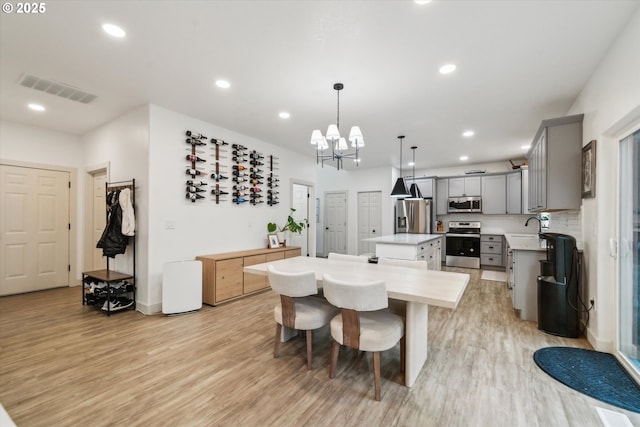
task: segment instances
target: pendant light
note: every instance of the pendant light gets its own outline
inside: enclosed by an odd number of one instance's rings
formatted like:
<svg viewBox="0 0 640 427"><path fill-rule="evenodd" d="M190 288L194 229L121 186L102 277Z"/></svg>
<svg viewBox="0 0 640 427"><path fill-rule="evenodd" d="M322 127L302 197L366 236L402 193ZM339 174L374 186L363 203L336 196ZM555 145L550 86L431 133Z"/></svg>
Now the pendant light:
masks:
<svg viewBox="0 0 640 427"><path fill-rule="evenodd" d="M402 176L402 143L405 136L401 135L397 137L400 141L400 175L395 184L391 193L391 197L409 197L410 194L407 190L406 185Z"/></svg>
<svg viewBox="0 0 640 427"><path fill-rule="evenodd" d="M413 169L413 173L412 178L413 182L411 185L410 189L410 193L412 198L423 198L423 197L420 190L418 186L415 182L415 150L419 147L415 146L412 146L411 148L413 152L413 159L412 163Z"/></svg>
<svg viewBox="0 0 640 427"><path fill-rule="evenodd" d="M316 146L317 164L324 166L324 161L331 160L336 162L336 167L339 171L343 166L343 158L349 158L354 159L357 167L359 164L359 150L364 147L364 139L359 126L352 126L348 139L355 151L348 152L349 147L345 138L340 136L339 126L340 102L340 92L345 86L341 83L334 83L333 88L337 94L337 115L335 124L330 124L324 137L320 130L313 130L310 143ZM329 148L330 144L332 150L331 154L322 154L322 151Z"/></svg>

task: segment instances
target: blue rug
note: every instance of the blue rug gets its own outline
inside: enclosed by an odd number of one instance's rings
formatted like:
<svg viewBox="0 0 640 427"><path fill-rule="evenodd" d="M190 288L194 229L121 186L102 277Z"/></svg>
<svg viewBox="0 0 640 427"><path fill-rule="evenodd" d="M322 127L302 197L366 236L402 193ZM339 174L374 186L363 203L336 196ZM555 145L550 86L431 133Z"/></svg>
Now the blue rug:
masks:
<svg viewBox="0 0 640 427"><path fill-rule="evenodd" d="M621 408L640 413L640 387L629 375L612 354L578 348L562 347L547 347L536 351L533 356L535 363L544 371L555 379L577 391L599 400Z"/></svg>

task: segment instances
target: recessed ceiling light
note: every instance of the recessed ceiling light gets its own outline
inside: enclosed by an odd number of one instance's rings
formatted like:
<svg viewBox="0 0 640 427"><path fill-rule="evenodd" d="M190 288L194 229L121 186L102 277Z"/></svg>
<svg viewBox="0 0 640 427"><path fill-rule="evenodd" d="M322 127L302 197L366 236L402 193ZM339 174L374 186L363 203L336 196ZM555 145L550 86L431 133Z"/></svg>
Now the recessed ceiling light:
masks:
<svg viewBox="0 0 640 427"><path fill-rule="evenodd" d="M468 156L461 156L460 159L462 161L466 161L468 160Z"/></svg>
<svg viewBox="0 0 640 427"><path fill-rule="evenodd" d="M40 112L45 111L45 107L39 104L31 103L29 105L28 103L28 108L34 111L36 111Z"/></svg>
<svg viewBox="0 0 640 427"><path fill-rule="evenodd" d="M220 88L226 89L230 87L230 82L226 80L220 79L218 80L216 80L215 84Z"/></svg>
<svg viewBox="0 0 640 427"><path fill-rule="evenodd" d="M126 36L126 32L120 27L113 24L106 23L108 24L102 24L102 29L108 34L113 37L120 38L122 38Z"/></svg>
<svg viewBox="0 0 640 427"><path fill-rule="evenodd" d="M416 164L412 161L408 163L408 166L413 166Z"/></svg>
<svg viewBox="0 0 640 427"><path fill-rule="evenodd" d="M520 147L522 148L520 149L527 150L530 148L530 145L524 145Z"/></svg>
<svg viewBox="0 0 640 427"><path fill-rule="evenodd" d="M468 138L474 135L474 131L472 130L467 130L462 133L463 136Z"/></svg>
<svg viewBox="0 0 640 427"><path fill-rule="evenodd" d="M421 5L425 5L431 2L433 0L414 0L416 4Z"/></svg>
<svg viewBox="0 0 640 427"><path fill-rule="evenodd" d="M286 112L285 113L284 111L279 113L279 117L283 119L287 119L290 118L290 113Z"/></svg>
<svg viewBox="0 0 640 427"><path fill-rule="evenodd" d="M441 67L440 66L439 72L442 74L447 74L451 73L456 69L456 65L454 64L447 64Z"/></svg>

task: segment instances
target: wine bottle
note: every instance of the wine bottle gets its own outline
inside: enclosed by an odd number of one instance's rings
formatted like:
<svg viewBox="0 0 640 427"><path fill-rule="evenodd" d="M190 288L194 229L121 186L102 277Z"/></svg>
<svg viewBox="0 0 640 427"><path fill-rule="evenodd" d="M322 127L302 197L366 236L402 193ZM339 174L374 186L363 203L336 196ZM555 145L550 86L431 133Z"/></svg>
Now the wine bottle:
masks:
<svg viewBox="0 0 640 427"><path fill-rule="evenodd" d="M192 193L204 192L207 191L203 189L198 187L192 186L187 186L186 189L186 191Z"/></svg>
<svg viewBox="0 0 640 427"><path fill-rule="evenodd" d="M195 193L191 193L187 192L186 194L186 198L192 200L190 201L194 202L198 199L204 199L205 197L199 194Z"/></svg>
<svg viewBox="0 0 640 427"><path fill-rule="evenodd" d="M206 135L205 137L203 134L195 132L192 132L188 130L186 131L186 135L196 139L206 139Z"/></svg>
<svg viewBox="0 0 640 427"><path fill-rule="evenodd" d="M211 138L210 141L213 144L221 146L229 145L229 143L228 143L223 140L219 139Z"/></svg>
<svg viewBox="0 0 640 427"><path fill-rule="evenodd" d="M269 189L269 190L266 191L270 194L276 195L274 194L279 194L279 192L274 190Z"/></svg>
<svg viewBox="0 0 640 427"><path fill-rule="evenodd" d="M252 200L249 202L253 205L255 205L260 204L265 202L261 200Z"/></svg>
<svg viewBox="0 0 640 427"><path fill-rule="evenodd" d="M245 150L248 148L244 146L239 144L232 144L232 148L243 150Z"/></svg>
<svg viewBox="0 0 640 427"><path fill-rule="evenodd" d="M211 173L211 178L216 180L217 181L225 179L227 179L229 178L220 174L217 174L213 173L212 175Z"/></svg>
<svg viewBox="0 0 640 427"><path fill-rule="evenodd" d="M209 184L207 182L201 181L187 180L186 183L187 185L196 186L205 186Z"/></svg>
<svg viewBox="0 0 640 427"><path fill-rule="evenodd" d="M233 202L238 204L246 202L250 201L249 200L242 197L238 197L233 199Z"/></svg>
<svg viewBox="0 0 640 427"><path fill-rule="evenodd" d="M244 157L234 156L232 157L232 161L233 161L237 163L243 163L247 161L247 158Z"/></svg>
<svg viewBox="0 0 640 427"><path fill-rule="evenodd" d="M239 191L237 191L232 194L236 197L242 197L247 196L249 195L245 192Z"/></svg>
<svg viewBox="0 0 640 427"><path fill-rule="evenodd" d="M202 173L200 170L189 168L190 169L186 169L186 174L194 177L198 175L202 175Z"/></svg>
<svg viewBox="0 0 640 427"><path fill-rule="evenodd" d="M258 166L264 165L264 163L256 160L252 160L249 162L251 165Z"/></svg>
<svg viewBox="0 0 640 427"><path fill-rule="evenodd" d="M256 179L252 179L251 182L254 186L255 185L263 184L263 182Z"/></svg>
<svg viewBox="0 0 640 427"><path fill-rule="evenodd" d="M237 183L246 182L247 180L247 178L243 177L235 177L234 176L233 181Z"/></svg>
<svg viewBox="0 0 640 427"><path fill-rule="evenodd" d="M251 191L255 193L263 191L258 187L253 187L252 186Z"/></svg>
<svg viewBox="0 0 640 427"><path fill-rule="evenodd" d="M250 175L245 172L233 170L232 173L235 177L246 177Z"/></svg>
<svg viewBox="0 0 640 427"><path fill-rule="evenodd" d="M244 185L234 185L233 188L235 190L245 190L249 188L248 186Z"/></svg>
<svg viewBox="0 0 640 427"><path fill-rule="evenodd" d="M262 198L263 196L262 194L256 193L252 193L251 192L250 197L255 199Z"/></svg>
<svg viewBox="0 0 640 427"><path fill-rule="evenodd" d="M269 177L267 178L269 182L273 182L273 183L277 182L281 181L280 180L274 177Z"/></svg>
<svg viewBox="0 0 640 427"><path fill-rule="evenodd" d="M277 200L271 200L267 202L270 205L275 205L279 203L279 201Z"/></svg>
<svg viewBox="0 0 640 427"><path fill-rule="evenodd" d="M253 151L250 155L251 158L256 160L263 159L265 158L263 157L265 156L261 155L255 151Z"/></svg>
<svg viewBox="0 0 640 427"><path fill-rule="evenodd" d="M212 189L211 192L211 194L216 195L226 195L230 193L224 191Z"/></svg>
<svg viewBox="0 0 640 427"><path fill-rule="evenodd" d="M206 160L199 157L195 155L186 155L186 160L188 160L194 162L206 162Z"/></svg>
<svg viewBox="0 0 640 427"><path fill-rule="evenodd" d="M206 142L202 141L198 139L191 138L187 138L186 141L187 144L196 145L206 145Z"/></svg>
<svg viewBox="0 0 640 427"><path fill-rule="evenodd" d="M232 169L237 170L246 170L247 168L246 166L242 165L232 165Z"/></svg>

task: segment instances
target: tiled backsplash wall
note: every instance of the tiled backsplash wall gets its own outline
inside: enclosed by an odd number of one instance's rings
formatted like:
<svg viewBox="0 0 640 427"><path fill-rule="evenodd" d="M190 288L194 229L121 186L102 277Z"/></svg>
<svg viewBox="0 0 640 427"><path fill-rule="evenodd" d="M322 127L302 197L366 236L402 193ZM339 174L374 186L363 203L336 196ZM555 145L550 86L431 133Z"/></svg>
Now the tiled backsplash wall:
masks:
<svg viewBox="0 0 640 427"><path fill-rule="evenodd" d="M538 226L537 221L531 221L528 227L524 225L528 217L535 216L534 214L520 215L493 215L471 214L452 214L448 215L439 215L436 219L443 222L444 230L448 231L448 221L481 221L481 231L486 234L522 233L537 234ZM580 211L566 211L564 212L555 212L549 214L549 228L544 230L545 231L570 235L574 237L578 248L582 248L581 223L581 215Z"/></svg>

